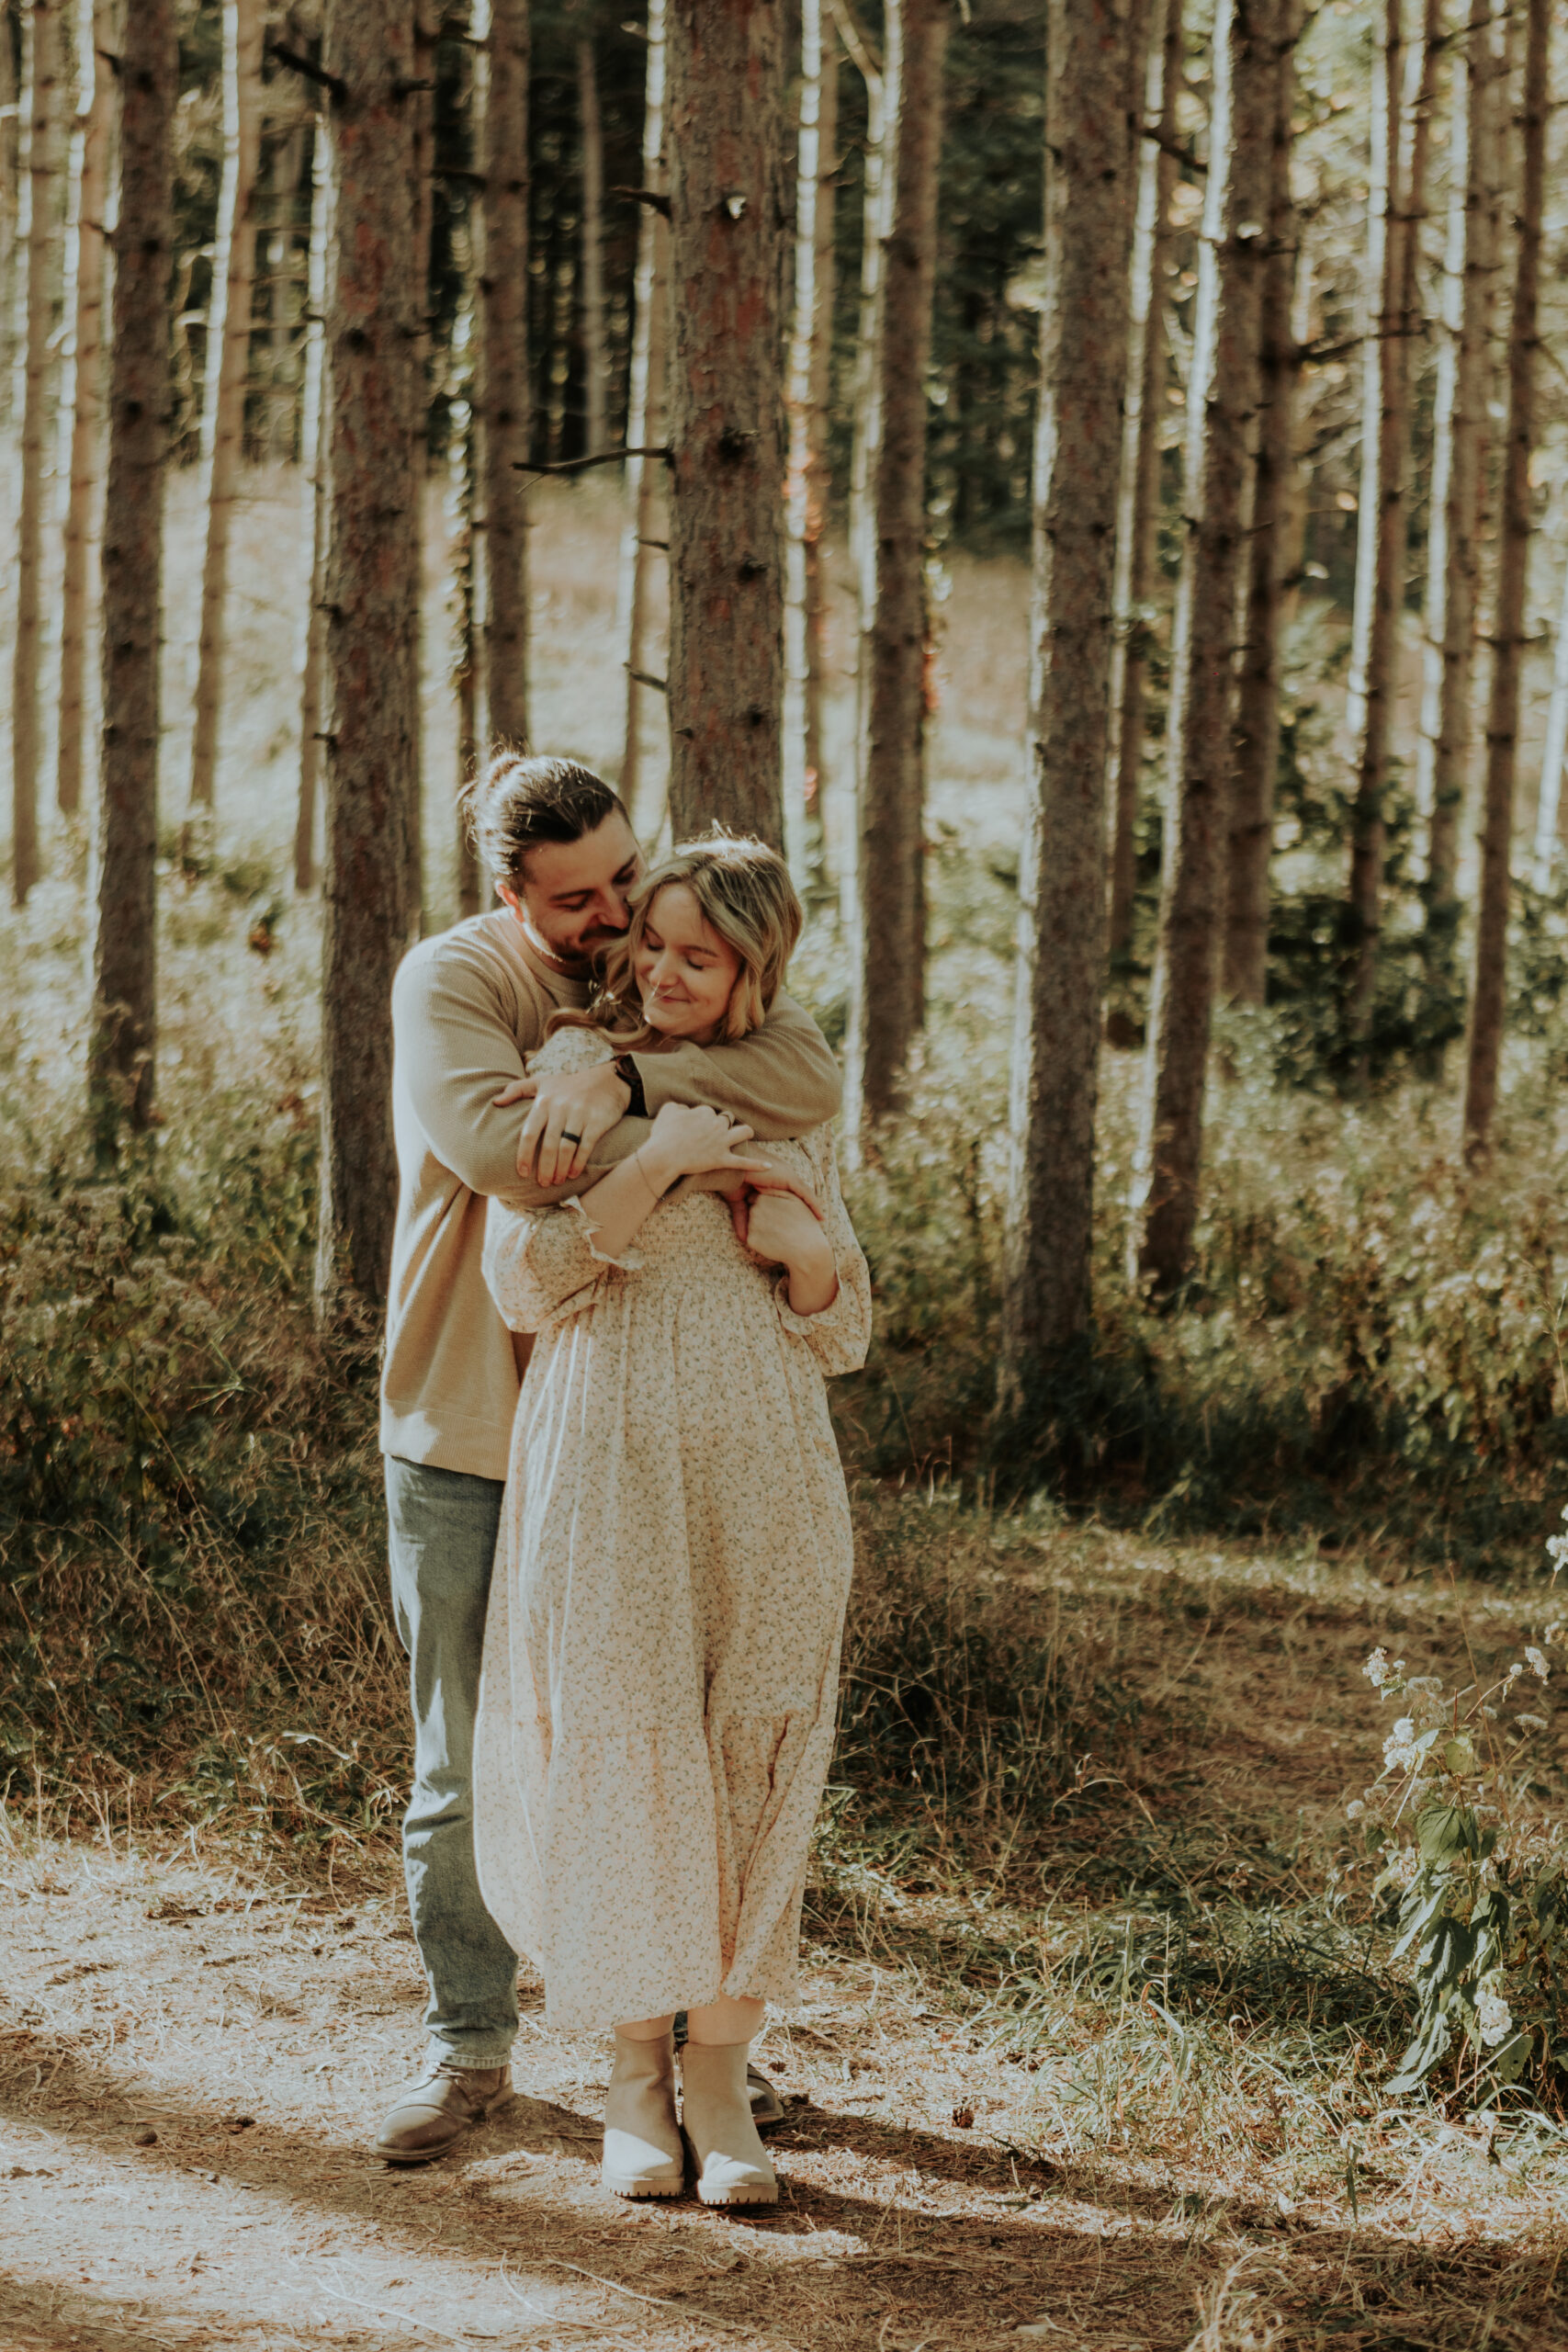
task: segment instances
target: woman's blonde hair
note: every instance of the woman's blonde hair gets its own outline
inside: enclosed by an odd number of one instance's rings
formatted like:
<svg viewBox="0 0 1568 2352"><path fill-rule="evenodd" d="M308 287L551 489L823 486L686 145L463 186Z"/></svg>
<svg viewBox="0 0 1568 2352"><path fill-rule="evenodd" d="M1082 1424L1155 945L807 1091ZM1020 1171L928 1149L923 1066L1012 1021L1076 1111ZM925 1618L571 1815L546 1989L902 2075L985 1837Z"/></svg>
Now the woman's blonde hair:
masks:
<svg viewBox="0 0 1568 2352"><path fill-rule="evenodd" d="M641 880L631 899L629 930L608 949L596 998L586 1012L557 1012L549 1030L571 1024L604 1028L621 1051L642 1051L661 1042L662 1033L643 1018L633 962L658 892L674 884L690 889L706 923L739 956L739 965L721 1029L726 1041L736 1041L762 1024L781 987L803 927L804 913L784 860L763 841L716 831L698 841L679 845Z"/></svg>

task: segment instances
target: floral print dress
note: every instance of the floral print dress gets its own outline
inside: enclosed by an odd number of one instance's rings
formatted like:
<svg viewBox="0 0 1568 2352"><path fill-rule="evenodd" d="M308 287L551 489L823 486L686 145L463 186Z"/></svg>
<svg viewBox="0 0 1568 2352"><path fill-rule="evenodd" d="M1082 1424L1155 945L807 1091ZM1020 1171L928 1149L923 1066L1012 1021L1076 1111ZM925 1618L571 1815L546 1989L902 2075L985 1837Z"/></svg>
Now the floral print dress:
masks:
<svg viewBox="0 0 1568 2352"><path fill-rule="evenodd" d="M768 1149L809 1178L824 1204L840 1285L832 1306L809 1318L792 1311L779 1268L758 1265L735 1237L726 1202L696 1193L657 1208L618 1261L595 1250L591 1201L537 1211L490 1205L485 1274L507 1324L536 1334L518 1408L487 1627L474 1762L476 1855L485 1903L506 1935L542 1973L552 2025L599 2028L738 1995L787 2004L795 1996L799 1916L807 1855L832 1747L841 1633L852 1565L852 1522L823 1379L861 1366L870 1333L869 1276L839 1191L830 1128ZM558 1031L531 1063L537 1070L582 1069L612 1052L599 1031Z"/></svg>

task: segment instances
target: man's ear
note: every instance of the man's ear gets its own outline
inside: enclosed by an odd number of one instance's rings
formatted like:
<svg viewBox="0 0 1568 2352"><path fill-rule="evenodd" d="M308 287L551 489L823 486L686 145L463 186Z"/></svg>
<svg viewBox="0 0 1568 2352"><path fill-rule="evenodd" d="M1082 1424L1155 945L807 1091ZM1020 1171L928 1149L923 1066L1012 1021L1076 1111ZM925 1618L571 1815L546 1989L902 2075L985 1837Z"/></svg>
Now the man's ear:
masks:
<svg viewBox="0 0 1568 2352"><path fill-rule="evenodd" d="M525 915L525 910L520 894L512 884L504 880L498 879L495 886L498 897L502 900L516 920L523 922Z"/></svg>

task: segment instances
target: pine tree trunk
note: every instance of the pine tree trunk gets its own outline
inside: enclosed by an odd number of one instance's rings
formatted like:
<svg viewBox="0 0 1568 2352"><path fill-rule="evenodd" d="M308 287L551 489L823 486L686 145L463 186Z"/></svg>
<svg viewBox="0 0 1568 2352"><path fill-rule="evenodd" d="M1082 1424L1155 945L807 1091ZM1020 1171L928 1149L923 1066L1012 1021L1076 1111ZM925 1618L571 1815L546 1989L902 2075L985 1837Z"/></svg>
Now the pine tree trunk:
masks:
<svg viewBox="0 0 1568 2352"><path fill-rule="evenodd" d="M100 533L103 488L105 396L104 308L108 178L116 101L114 76L107 59L114 52L114 0L83 0L78 34L78 162L75 178L73 350L68 500L63 536L58 747L56 782L58 807L68 817L79 811L87 718L86 683L94 555Z"/></svg>
<svg viewBox="0 0 1568 2352"><path fill-rule="evenodd" d="M1301 21L1300 0L1278 0L1266 256L1261 303L1258 435L1247 563L1246 617L1238 690L1228 843L1223 989L1229 1001L1258 1006L1265 1002L1275 777L1280 737L1280 639L1288 554L1288 514L1294 465L1294 397L1300 364L1292 327L1299 232L1291 186L1292 122L1296 101L1295 45Z"/></svg>
<svg viewBox="0 0 1568 2352"><path fill-rule="evenodd" d="M1565 570L1556 632L1552 680L1547 713L1539 794L1534 854L1534 884L1540 892L1550 888L1559 850L1563 767L1568 752L1568 573Z"/></svg>
<svg viewBox="0 0 1568 2352"><path fill-rule="evenodd" d="M58 198L66 108L64 0L30 0L26 22L30 37L30 67L25 70L23 104L26 136L23 220L17 234L26 241L27 279L19 494L16 544L17 611L12 684L13 829L13 897L19 908L40 876L38 805L43 543L48 495L48 454L56 373L51 343L62 258Z"/></svg>
<svg viewBox="0 0 1568 2352"><path fill-rule="evenodd" d="M822 327L815 342L810 398L811 431L807 459L805 525L806 683L805 733L807 876L816 887L828 888L825 813L826 772L823 719L828 598L824 547L831 490L829 435L833 379L833 319L835 278L835 216L838 171L838 107L840 53L835 29L825 28L818 141L821 164L817 199L817 245L813 269L817 306Z"/></svg>
<svg viewBox="0 0 1568 2352"><path fill-rule="evenodd" d="M651 691L640 682L649 673L648 639L649 578L660 482L660 461L634 455L626 461L627 519L621 544L617 616L617 639L626 646L626 685L620 793L636 823L641 787L644 696ZM662 446L668 334L669 233L667 220L654 206L641 207L633 298L634 313L626 445L632 451ZM664 190L665 0L648 0L648 40L640 186L657 193Z"/></svg>
<svg viewBox="0 0 1568 2352"><path fill-rule="evenodd" d="M1493 661L1488 712L1481 871L1463 1123L1467 1156L1474 1161L1490 1151L1505 1015L1506 950L1520 692L1529 549L1533 526L1530 466L1536 438L1535 392L1550 59L1551 0L1526 0L1526 49L1521 106L1520 190L1507 356L1507 408L1501 490L1498 572L1492 635Z"/></svg>
<svg viewBox="0 0 1568 2352"><path fill-rule="evenodd" d="M527 351L528 223L527 144L529 27L527 0L479 0L474 17L488 20L488 48L477 55L476 71L482 132L479 166L482 178L482 262L478 263L479 313L474 409L479 452L477 489L482 510L478 522L483 537L483 687L490 744L526 748L528 651L525 464L529 455L529 382Z"/></svg>
<svg viewBox="0 0 1568 2352"><path fill-rule="evenodd" d="M298 628L296 665L300 684L300 732L299 782L294 847L294 884L300 894L312 890L318 878L316 856L317 808L321 763L326 637L325 584L330 512L325 366L325 311L332 220L331 151L325 126L318 119L313 135L310 219L300 442L300 469L304 487L306 567L303 605Z"/></svg>
<svg viewBox="0 0 1568 2352"><path fill-rule="evenodd" d="M333 219L325 316L331 523L327 571L326 845L322 954L322 1129L316 1298L323 1318L385 1295L398 1183L390 1115L392 976L419 929L417 832L420 727L420 470L414 463L415 351L423 296L414 264L414 118L408 102L415 50L412 0L327 0L322 64L346 85L324 119L332 152Z"/></svg>
<svg viewBox="0 0 1568 2352"><path fill-rule="evenodd" d="M782 847L782 515L784 424L779 377L784 221L783 11L768 0L671 0L667 18L672 344L670 379L670 475L671 820L677 840L721 821Z"/></svg>
<svg viewBox="0 0 1568 2352"><path fill-rule="evenodd" d="M1415 54L1406 54L1403 0L1386 0L1372 96L1372 156L1367 256L1368 318L1363 366L1362 454L1356 589L1347 722L1356 750L1347 932L1348 1033L1364 1079L1375 1007L1386 831L1385 802L1406 555L1413 337L1420 331L1417 220L1425 202L1425 171L1441 28L1439 0L1426 0L1423 38Z"/></svg>
<svg viewBox="0 0 1568 2352"><path fill-rule="evenodd" d="M593 44L584 38L576 44L582 159L581 255L581 282L582 318L585 408L585 454L596 454L607 446L608 368L606 345L604 274L604 147Z"/></svg>
<svg viewBox="0 0 1568 2352"><path fill-rule="evenodd" d="M243 462L256 245L254 206L261 121L265 0L225 0L223 14L224 155L209 308L201 439L205 470L207 526L189 798L194 809L212 808L222 696L229 557Z"/></svg>
<svg viewBox="0 0 1568 2352"><path fill-rule="evenodd" d="M1115 541L1129 311L1129 244L1140 158L1129 150L1124 96L1131 58L1143 59L1144 9L1124 0L1050 0L1047 28L1045 301L1042 315L1042 377L1034 458L1032 772L1019 921L998 1408L1005 1422L1039 1417L1049 1375L1087 1329L1090 1312L1095 1111L1107 917L1105 774L1110 741Z"/></svg>
<svg viewBox="0 0 1568 2352"><path fill-rule="evenodd" d="M863 617L859 834L861 926L846 1047L845 1125L851 1131L884 1118L895 1106L912 1039L922 1024L924 990L923 842L925 670L928 621L924 565L927 393L936 258L936 210L943 118L942 80L952 0L888 0L888 52L897 23L900 53L896 106L888 119L892 186L877 362L882 424L875 457L869 531L874 546L873 603Z"/></svg>
<svg viewBox="0 0 1568 2352"><path fill-rule="evenodd" d="M118 47L119 146L109 379L109 433L103 551L103 704L93 1019L88 1067L89 1104L100 1157L111 1157L120 1125L146 1126L152 1108L155 1038L155 896L164 481L169 415L174 131L179 73L175 0L141 0L128 12Z"/></svg>
<svg viewBox="0 0 1568 2352"><path fill-rule="evenodd" d="M807 831L811 647L807 561L812 460L818 439L814 402L819 379L818 350L830 325L816 279L820 246L817 215L822 183L821 111L825 74L821 0L801 0L801 65L795 224L794 318L787 363L786 393L789 435L785 484L786 558L784 618L784 664L783 790L785 838L797 888L807 886Z"/></svg>
<svg viewBox="0 0 1568 2352"><path fill-rule="evenodd" d="M1144 139L1139 160L1132 265L1128 382L1117 528L1116 625L1111 679L1111 788L1114 816L1111 851L1109 953L1113 966L1123 963L1132 950L1136 886L1136 821L1142 774L1151 633L1145 613L1156 585L1160 493L1160 436L1168 365L1161 302L1169 271L1172 236L1168 215L1179 168L1174 152L1184 48L1183 0L1156 0L1156 26L1149 56L1144 113L1158 129L1158 139Z"/></svg>
<svg viewBox="0 0 1568 2352"><path fill-rule="evenodd" d="M1446 1008L1459 989L1454 959L1461 911L1456 889L1457 847L1472 753L1474 672L1481 579L1481 545L1490 434L1488 401L1496 266L1494 190L1497 176L1503 59L1494 0L1471 0L1465 36L1456 46L1448 234L1434 414L1425 621L1424 686L1417 754L1417 800L1428 820L1423 944L1427 992L1435 1011ZM1440 1047L1426 1057L1429 1075L1440 1070Z"/></svg>
<svg viewBox="0 0 1568 2352"><path fill-rule="evenodd" d="M17 295L22 143L19 122L21 87L17 53L11 35L11 10L8 5L0 8L0 24L6 34L0 41L0 424L10 426L13 409L13 384L17 345Z"/></svg>
<svg viewBox="0 0 1568 2352"><path fill-rule="evenodd" d="M1189 435L1185 463L1186 540L1174 619L1168 739L1168 852L1149 1029L1148 1081L1140 1135L1134 1228L1137 1272L1160 1293L1173 1292L1187 1272L1198 1213L1206 1069L1215 972L1223 849L1229 809L1232 673L1243 559L1247 451L1258 398L1259 334L1271 136L1277 0L1219 0L1215 17L1210 151L1186 409Z"/></svg>
<svg viewBox="0 0 1568 2352"><path fill-rule="evenodd" d="M296 401L290 365L292 327L290 292L293 271L295 209L303 150L303 129L299 126L276 142L272 162L271 220L266 250L268 339L267 452L274 464L288 463L294 455L296 444Z"/></svg>

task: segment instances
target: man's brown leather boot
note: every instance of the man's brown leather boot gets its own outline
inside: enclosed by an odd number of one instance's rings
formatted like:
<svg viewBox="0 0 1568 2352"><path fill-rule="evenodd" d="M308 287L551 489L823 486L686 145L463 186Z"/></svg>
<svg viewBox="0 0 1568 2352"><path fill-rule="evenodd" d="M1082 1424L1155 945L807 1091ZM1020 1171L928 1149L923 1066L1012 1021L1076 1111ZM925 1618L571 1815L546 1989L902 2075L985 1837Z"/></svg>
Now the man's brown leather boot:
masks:
<svg viewBox="0 0 1568 2352"><path fill-rule="evenodd" d="M375 2154L390 2164L409 2165L428 2163L445 2154L467 2133L512 2096L511 2067L468 2068L442 2060L421 2080L405 2090L383 2120L372 2146Z"/></svg>

